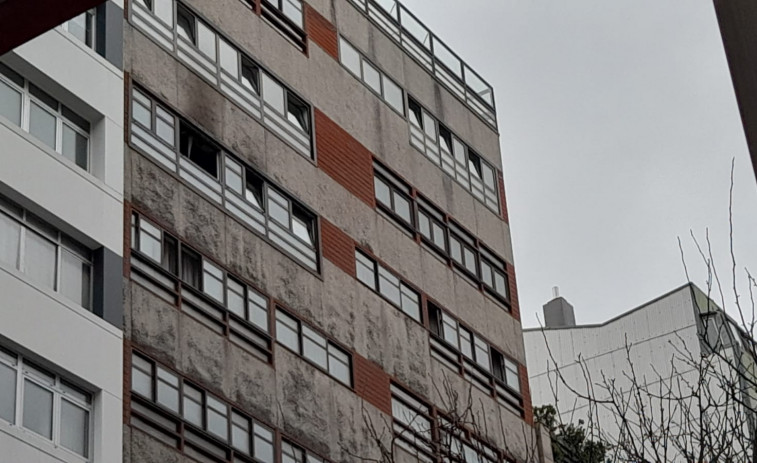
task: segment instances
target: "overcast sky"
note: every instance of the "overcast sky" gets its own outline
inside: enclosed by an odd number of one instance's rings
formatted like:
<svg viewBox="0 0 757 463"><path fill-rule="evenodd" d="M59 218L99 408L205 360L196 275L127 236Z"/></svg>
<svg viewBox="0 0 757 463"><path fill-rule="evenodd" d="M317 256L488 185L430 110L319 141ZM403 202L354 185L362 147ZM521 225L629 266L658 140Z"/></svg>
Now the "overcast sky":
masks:
<svg viewBox="0 0 757 463"><path fill-rule="evenodd" d="M562 295L575 306L577 323L598 323L642 304L687 282L676 238L682 237L691 279L703 285L707 274L689 235L691 229L704 241L708 226L717 268L723 279L729 282L728 197L731 158L736 158L734 218L736 251L739 268L749 266L757 272L757 185L751 166L711 0L405 0L405 4L495 87L523 326L537 326L542 304L551 298L551 286L559 286Z"/></svg>

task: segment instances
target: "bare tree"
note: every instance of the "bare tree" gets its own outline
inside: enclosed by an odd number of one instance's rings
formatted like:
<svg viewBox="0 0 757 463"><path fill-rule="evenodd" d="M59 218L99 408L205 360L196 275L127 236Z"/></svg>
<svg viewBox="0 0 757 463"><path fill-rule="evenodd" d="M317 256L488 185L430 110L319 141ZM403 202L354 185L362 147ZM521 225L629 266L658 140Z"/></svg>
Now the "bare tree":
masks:
<svg viewBox="0 0 757 463"><path fill-rule="evenodd" d="M755 320L755 290L757 284L748 269L739 272L733 240L733 168L732 163L729 211L730 239L730 283L727 289L717 272L708 230L703 243L691 232L691 237L706 275L706 289L703 294L696 293L692 285L692 297L697 308L698 342L693 344L677 334L668 343L673 349L673 356L652 368L653 374L641 374L634 355L635 347L626 337L623 374L613 378L592 369L586 359L579 355L571 367L580 369L582 381L569 381L564 373L565 365L559 367L544 334L550 359L549 375L555 404L563 387L575 397L574 410L581 409L589 438L600 442L608 448L607 460L615 462L662 462L680 461L701 463L757 461L755 427L757 384L755 363L757 352L754 340ZM686 277L690 281L689 272L680 238L679 244ZM739 278L749 290L748 298L743 298L739 291ZM575 416L564 416L558 413L558 420L575 421Z"/></svg>

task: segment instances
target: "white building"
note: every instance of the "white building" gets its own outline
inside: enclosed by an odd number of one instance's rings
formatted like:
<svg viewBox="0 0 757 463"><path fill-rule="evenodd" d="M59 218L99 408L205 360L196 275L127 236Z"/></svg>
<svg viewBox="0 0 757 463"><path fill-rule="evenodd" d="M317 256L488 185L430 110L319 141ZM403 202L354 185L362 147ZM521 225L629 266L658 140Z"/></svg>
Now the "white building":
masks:
<svg viewBox="0 0 757 463"><path fill-rule="evenodd" d="M650 391L667 391L672 388L678 398L691 390L686 388L703 377L711 387L708 397L724 397L718 377L739 381L741 393L746 403L753 403L746 392L751 387L730 365L738 365L754 374L753 345L732 320L694 284L687 284L641 306L600 324L576 325L572 306L558 295L544 306L545 328L524 330L529 376L534 406L553 404L564 422L593 422L607 441L615 442L622 426L617 413L611 406L602 404L592 407L581 396L592 396L600 400L608 399L612 393L602 385L612 385L615 389L614 395L630 401L629 414L632 423L640 421L634 414L639 408L628 394L633 377ZM690 412L682 413L679 407L675 410L666 409L666 423L671 423L684 437L697 434L697 407L691 407ZM647 403L645 411L658 426L662 425L657 402ZM710 373L700 375L695 368L698 360L704 358L713 359ZM668 461L683 461L670 442ZM625 432L638 433L635 424L631 424ZM741 428L748 433L746 422L739 421Z"/></svg>
<svg viewBox="0 0 757 463"><path fill-rule="evenodd" d="M123 354L122 264L123 232L123 101L122 40L123 0L111 0L0 57L0 461L18 463L77 462L118 462L122 460Z"/></svg>

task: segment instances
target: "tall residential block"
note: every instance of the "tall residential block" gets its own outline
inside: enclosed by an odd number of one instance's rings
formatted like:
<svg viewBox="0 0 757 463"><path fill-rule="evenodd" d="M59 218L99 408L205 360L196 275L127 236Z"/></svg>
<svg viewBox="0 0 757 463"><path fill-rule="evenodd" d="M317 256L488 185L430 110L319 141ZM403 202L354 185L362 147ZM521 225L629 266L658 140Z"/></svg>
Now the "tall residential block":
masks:
<svg viewBox="0 0 757 463"><path fill-rule="evenodd" d="M123 100L122 42L123 2L109 1L53 29L0 57L0 462L117 462L122 460L123 246Z"/></svg>
<svg viewBox="0 0 757 463"><path fill-rule="evenodd" d="M381 448L393 449L395 461L537 462L541 435L534 430L516 286L493 91L487 83L404 6L391 0L130 0L126 6L124 32L125 120L124 249L124 462L352 462L381 457Z"/></svg>

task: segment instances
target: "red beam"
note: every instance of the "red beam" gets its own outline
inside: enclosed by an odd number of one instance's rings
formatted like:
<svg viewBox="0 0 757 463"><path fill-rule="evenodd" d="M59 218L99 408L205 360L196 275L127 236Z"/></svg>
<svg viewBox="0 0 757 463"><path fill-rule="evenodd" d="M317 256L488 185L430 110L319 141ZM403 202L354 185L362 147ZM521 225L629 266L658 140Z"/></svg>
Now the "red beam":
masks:
<svg viewBox="0 0 757 463"><path fill-rule="evenodd" d="M68 20L104 2L103 0L0 0L0 56L5 53Z"/></svg>

